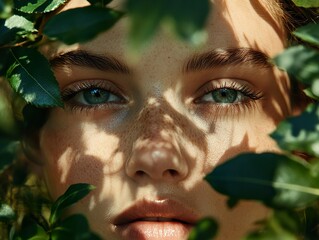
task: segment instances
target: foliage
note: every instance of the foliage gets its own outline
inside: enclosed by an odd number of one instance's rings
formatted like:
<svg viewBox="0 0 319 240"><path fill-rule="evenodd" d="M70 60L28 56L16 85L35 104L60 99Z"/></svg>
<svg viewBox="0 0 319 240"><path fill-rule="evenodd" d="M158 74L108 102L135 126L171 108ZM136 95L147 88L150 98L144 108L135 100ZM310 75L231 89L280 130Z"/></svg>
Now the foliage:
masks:
<svg viewBox="0 0 319 240"><path fill-rule="evenodd" d="M145 47L160 28L168 29L182 39L196 45L206 39L203 30L210 9L209 0L177 0L171 1L125 0L125 13L106 7L110 0L90 0L90 6L68 10L47 18L47 14L51 14L64 4L67 0L0 0L0 77L1 89L8 83L12 90L0 91L0 107L2 115L0 119L0 160L0 221L8 230L9 239L99 239L90 229L86 218L81 215L72 215L65 218L61 218L63 210L86 196L94 187L84 183L71 186L61 197L51 204L38 190L34 190L29 183L31 178L24 165L19 161L20 155L18 143L24 130L33 124L40 125L41 108L54 107L63 107L58 85L48 61L38 50L42 45L54 40L58 40L67 44L89 41L100 33L109 29L123 16L128 16L131 22L129 38L132 52L136 54ZM214 169L205 179L218 191L229 196L229 206L233 206L242 199L256 200L262 202L273 209L272 217L259 224L262 231L253 232L246 237L247 240L276 239L319 239L319 234L316 230L319 223L319 209L317 205L319 193L319 105L315 101L302 115L284 120L271 135L285 153L280 154L270 153L256 154L252 153L240 155ZM319 24L312 23L297 29L293 34L305 44L292 46L273 60L275 64L289 73L293 79L305 85L307 94L317 100L319 96L319 34ZM218 234L218 224L212 219L202 219L194 228L189 239L211 239ZM302 7L319 7L319 0L293 0L296 5ZM309 164L293 155L298 151L307 154L311 160ZM26 206L20 211L21 205Z"/></svg>

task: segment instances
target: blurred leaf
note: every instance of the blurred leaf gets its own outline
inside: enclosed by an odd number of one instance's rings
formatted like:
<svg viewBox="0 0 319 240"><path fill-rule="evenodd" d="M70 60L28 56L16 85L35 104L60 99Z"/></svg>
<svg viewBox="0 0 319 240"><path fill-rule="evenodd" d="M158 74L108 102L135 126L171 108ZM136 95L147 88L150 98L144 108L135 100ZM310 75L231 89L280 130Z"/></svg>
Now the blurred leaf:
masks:
<svg viewBox="0 0 319 240"><path fill-rule="evenodd" d="M84 216L79 214L75 214L70 216L64 220L56 227L52 230L51 239L54 240L99 240L100 238L96 235L91 232L89 228L89 225L87 220Z"/></svg>
<svg viewBox="0 0 319 240"><path fill-rule="evenodd" d="M23 218L23 219L20 231L15 232L13 237L12 238L16 240L49 240L49 236L40 225L36 224L38 223L30 216L28 215Z"/></svg>
<svg viewBox="0 0 319 240"><path fill-rule="evenodd" d="M10 50L15 62L8 71L7 76L9 80L10 84L14 90L20 94L27 102L32 104L36 106L47 107L59 106L63 106L61 98L58 84L50 67L49 63L45 57L39 53L36 49L28 48L14 48Z"/></svg>
<svg viewBox="0 0 319 240"><path fill-rule="evenodd" d="M210 10L210 1L206 0L175 0L169 2L170 16L174 22L174 26L179 36L183 39L191 43L196 45L203 42L203 33L206 21L208 17Z"/></svg>
<svg viewBox="0 0 319 240"><path fill-rule="evenodd" d="M277 143L281 149L288 151L299 151L303 152L319 157L319 104L318 103L309 106L300 116L295 117L291 117L283 121L278 125L276 130L270 135Z"/></svg>
<svg viewBox="0 0 319 240"><path fill-rule="evenodd" d="M89 6L87 7L77 8L64 11L56 15L49 20L46 24L44 28L43 33L52 39L56 39L61 41L67 44L71 44L85 42L90 40L96 36L100 33L110 28L120 19L123 14L119 12L106 8L95 7L93 6Z"/></svg>
<svg viewBox="0 0 319 240"><path fill-rule="evenodd" d="M11 0L0 0L0 19L3 18L4 18L4 19L9 17L12 13L12 11L13 5Z"/></svg>
<svg viewBox="0 0 319 240"><path fill-rule="evenodd" d="M92 6L93 5L99 7L104 7L112 1L113 0L88 0Z"/></svg>
<svg viewBox="0 0 319 240"><path fill-rule="evenodd" d="M157 31L160 25L162 20L167 16L168 12L168 8L171 1L167 0L150 1L148 0L127 0L127 4L126 8L131 19L130 35L129 33L131 49L138 52L142 47L150 41Z"/></svg>
<svg viewBox="0 0 319 240"><path fill-rule="evenodd" d="M1 136L0 139L0 173L8 166L13 162L17 153L17 149L19 145L19 143L18 141L14 141L11 139L5 138Z"/></svg>
<svg viewBox="0 0 319 240"><path fill-rule="evenodd" d="M218 231L218 226L217 222L213 219L209 218L204 218L197 222L195 226L190 233L188 240L209 240L213 239L216 235Z"/></svg>
<svg viewBox="0 0 319 240"><path fill-rule="evenodd" d="M300 81L306 84L311 84L315 79L319 79L319 70L318 66L319 58L319 54L316 50L300 45L289 48L281 54L274 59L276 65L281 68L287 71L291 75L295 77Z"/></svg>
<svg viewBox="0 0 319 240"><path fill-rule="evenodd" d="M297 5L295 6L308 8L313 7L319 7L319 0L293 0L293 2Z"/></svg>
<svg viewBox="0 0 319 240"><path fill-rule="evenodd" d="M51 209L51 213L49 221L51 225L54 225L59 218L60 218L62 211L63 210L73 204L77 202L89 194L89 192L93 190L95 187L89 184L81 183L77 184L74 184L69 187L66 192L55 201Z"/></svg>
<svg viewBox="0 0 319 240"><path fill-rule="evenodd" d="M312 44L319 45L319 24L313 23L306 25L299 28L292 33L304 41Z"/></svg>
<svg viewBox="0 0 319 240"><path fill-rule="evenodd" d="M214 169L206 178L206 179L214 189L221 193L229 196L233 198L258 200L273 208L293 208L302 207L310 203L319 198L319 180L310 174L310 165L300 161L293 160L284 155L269 153L261 154L242 154L222 164Z"/></svg>
<svg viewBox="0 0 319 240"><path fill-rule="evenodd" d="M298 216L291 212L280 211L278 209L264 224L264 228L260 230L255 231L251 233L242 240L296 240L300 239L298 235L298 231L299 225Z"/></svg>
<svg viewBox="0 0 319 240"><path fill-rule="evenodd" d="M210 5L208 0L199 0L195 1L191 0L177 0L173 1L165 0L154 1L144 0L127 0L127 10L131 20L130 35L130 44L133 51L137 52L149 42L163 23L169 22L173 27L178 36L192 43L198 43L198 41L202 35L204 26L210 10Z"/></svg>
<svg viewBox="0 0 319 240"><path fill-rule="evenodd" d="M9 18L5 20L0 20L0 45L5 45L16 42L30 33L38 31L34 28L34 23L21 16L15 15L14 15Z"/></svg>
<svg viewBox="0 0 319 240"><path fill-rule="evenodd" d="M15 220L16 216L14 212L10 206L6 204L0 203L0 221L8 222L9 221Z"/></svg>
<svg viewBox="0 0 319 240"><path fill-rule="evenodd" d="M53 11L66 2L66 0L20 0L14 0L14 7L20 11L27 13L45 13Z"/></svg>

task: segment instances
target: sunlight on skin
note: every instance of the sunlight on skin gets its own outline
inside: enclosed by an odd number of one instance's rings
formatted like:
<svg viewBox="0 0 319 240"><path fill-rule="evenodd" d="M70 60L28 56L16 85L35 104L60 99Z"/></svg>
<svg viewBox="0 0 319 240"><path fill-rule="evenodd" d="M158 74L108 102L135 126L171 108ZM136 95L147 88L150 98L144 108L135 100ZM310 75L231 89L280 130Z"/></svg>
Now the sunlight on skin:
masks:
<svg viewBox="0 0 319 240"><path fill-rule="evenodd" d="M158 238L159 234L178 233L173 239L186 239L185 228L145 222L120 232L115 220L133 206L137 206L133 215L140 219L156 217L177 218L179 208L197 217L213 216L220 222L219 240L236 240L254 227L254 222L264 218L268 212L266 208L254 202L241 202L235 209L229 210L225 202L226 198L216 193L203 179L214 167L239 153L248 152L278 151L275 142L268 136L280 121L292 112L289 100L290 85L286 74L272 67L262 67L246 62L236 65L216 66L206 69L183 71L186 62L202 53L214 51L218 53L226 52L230 48L245 47L264 52L271 57L281 52L284 47L284 34L269 15L262 14L266 7L248 0L216 0L213 13L207 22L208 38L207 44L195 49L177 40L166 33L160 32L151 44L134 63L127 54L127 18L123 19L110 30L101 34L91 42L69 46L50 44L42 48L43 53L50 59L75 50L84 50L94 54L111 56L129 68L130 74L105 71L87 66L65 65L54 68L66 104L66 109L53 109L39 136L40 147L39 154L45 161L42 167L52 196L56 199L71 184L81 182L91 183L97 187L91 194L69 211L85 213L93 230L106 239L122 240L132 239L132 235L126 236L127 232L147 236L151 239L172 239L172 237ZM116 99L121 98L121 102L106 102L92 108L83 103L82 89L93 82L98 86L89 87L106 90ZM247 100L236 103L218 104L206 101L211 97L210 91L226 87L235 89ZM87 1L71 1L62 10L88 5ZM143 216L137 214L144 209L148 209ZM162 206L167 201L174 207ZM113 5L119 5L119 1L112 1ZM262 98L255 97L262 91ZM163 213L168 208L172 213ZM245 96L243 89L249 89ZM148 236L151 231L155 236Z"/></svg>

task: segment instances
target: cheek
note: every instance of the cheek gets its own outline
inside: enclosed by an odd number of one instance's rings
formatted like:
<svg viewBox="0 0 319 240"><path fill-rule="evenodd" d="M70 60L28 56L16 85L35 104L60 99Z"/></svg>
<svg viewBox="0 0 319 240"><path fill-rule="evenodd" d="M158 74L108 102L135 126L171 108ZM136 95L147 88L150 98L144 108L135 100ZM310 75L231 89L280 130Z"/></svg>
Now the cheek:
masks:
<svg viewBox="0 0 319 240"><path fill-rule="evenodd" d="M41 130L40 139L40 145L44 161L43 169L50 192L54 198L63 193L70 184L79 183L89 183L98 186L103 182L104 177L119 171L123 166L123 160L122 153L118 151L118 137L113 136L98 130L95 126L88 124L82 124L80 126L64 124L64 127L58 124L52 125L48 124Z"/></svg>
<svg viewBox="0 0 319 240"><path fill-rule="evenodd" d="M272 119L263 114L250 116L249 117L235 120L225 120L218 123L213 134L207 134L208 150L208 154L207 159L211 159L206 165L206 173L215 166L243 152L253 152L274 151L278 150L276 144L270 137L269 134L274 130L276 126Z"/></svg>

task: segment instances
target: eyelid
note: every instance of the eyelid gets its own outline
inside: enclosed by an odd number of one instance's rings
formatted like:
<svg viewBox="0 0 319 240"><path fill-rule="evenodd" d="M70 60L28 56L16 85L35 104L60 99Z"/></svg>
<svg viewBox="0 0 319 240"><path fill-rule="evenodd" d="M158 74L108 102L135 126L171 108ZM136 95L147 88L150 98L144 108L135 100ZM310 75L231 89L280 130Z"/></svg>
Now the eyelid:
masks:
<svg viewBox="0 0 319 240"><path fill-rule="evenodd" d="M128 98L124 95L121 89L111 81L106 80L102 79L103 80L97 79L91 80L83 80L74 82L68 85L61 91L62 99L66 102L66 106L73 110L94 110L103 108L104 109L110 109L116 107L122 106L129 102ZM75 101L72 101L74 97L84 91L93 88L99 88L107 91L123 100L116 102L107 102L99 104L92 105L82 104Z"/></svg>
<svg viewBox="0 0 319 240"><path fill-rule="evenodd" d="M241 79L237 79L233 78L232 79L226 78L222 79L213 79L207 82L206 82L202 85L196 90L195 95L194 102L200 102L199 99L200 98L212 91L223 88L227 88L236 90L241 91L245 90L246 91L251 93L251 96L248 95L247 97L252 97L252 100L256 100L262 98L263 96L263 92L259 90L253 85L247 81ZM256 95L255 99L253 99L252 95Z"/></svg>

